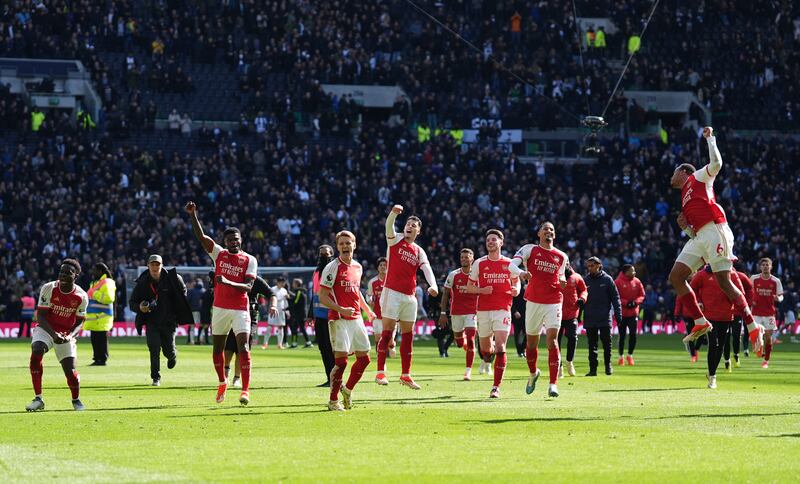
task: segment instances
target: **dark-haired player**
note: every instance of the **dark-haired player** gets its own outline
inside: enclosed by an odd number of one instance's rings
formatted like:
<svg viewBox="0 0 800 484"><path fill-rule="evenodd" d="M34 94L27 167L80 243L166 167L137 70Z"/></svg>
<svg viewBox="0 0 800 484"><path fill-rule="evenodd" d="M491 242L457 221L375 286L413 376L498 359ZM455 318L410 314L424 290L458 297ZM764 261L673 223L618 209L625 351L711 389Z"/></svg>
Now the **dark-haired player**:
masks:
<svg viewBox="0 0 800 484"><path fill-rule="evenodd" d="M211 326L213 338L213 362L219 381L216 399L218 404L224 401L228 385L224 370L224 347L229 331L233 330L237 340L242 376L242 390L239 401L244 405L249 404L249 389L251 364L250 345L250 319L248 293L252 290L257 270L257 263L255 258L241 250L241 232L235 228L226 228L223 234L224 248L215 243L213 239L205 235L198 219L196 203L189 201L184 208L190 216L194 235L215 263L215 287Z"/></svg>
<svg viewBox="0 0 800 484"><path fill-rule="evenodd" d="M58 279L44 284L41 289L37 306L36 320L37 324L32 331L30 370L35 397L26 407L26 411L35 411L44 410L45 406L42 396L42 379L43 369L42 360L44 355L53 347L61 365L71 392L73 409L80 411L85 409L79 398L80 380L76 367L77 352L75 334L85 319L89 296L74 282L81 271L80 263L73 259L65 259L60 268Z"/></svg>
<svg viewBox="0 0 800 484"><path fill-rule="evenodd" d="M693 320L695 324L690 333L683 339L685 343L691 342L711 331L712 327L699 307L696 295L686 281L690 274L700 269L705 263L709 264L722 290L735 306L737 313L742 314L755 351L760 352L763 345L763 327L755 322L744 295L731 281L731 271L736 258L733 253L734 238L722 208L716 201L712 184L722 167L722 160L711 127L704 127L703 136L708 143L710 162L698 171L689 163L680 164L675 170L671 179L671 186L675 189L680 189L682 194L682 207L677 223L690 238L679 255L669 275L669 279L683 305L685 315Z"/></svg>

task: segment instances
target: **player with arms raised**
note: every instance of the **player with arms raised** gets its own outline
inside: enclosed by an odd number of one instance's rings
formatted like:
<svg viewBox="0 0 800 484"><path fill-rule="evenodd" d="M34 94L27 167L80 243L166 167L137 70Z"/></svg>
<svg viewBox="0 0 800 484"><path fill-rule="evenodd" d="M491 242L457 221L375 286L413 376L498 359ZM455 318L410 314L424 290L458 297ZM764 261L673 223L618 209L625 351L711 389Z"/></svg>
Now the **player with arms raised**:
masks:
<svg viewBox="0 0 800 484"><path fill-rule="evenodd" d="M501 254L504 238L503 233L497 229L491 229L486 232L486 246L488 254L476 260L472 265L468 284L466 291L471 294L478 294L477 311L478 335L480 339L480 348L483 355L495 355L493 384L489 398L499 398L499 391L507 361L506 345L511 325L511 308L514 297L519 294L520 280L509 271L510 259Z"/></svg>
<svg viewBox="0 0 800 484"><path fill-rule="evenodd" d="M35 397L25 408L30 412L44 410L45 404L42 398L42 380L43 368L42 361L44 354L54 347L71 392L73 409L80 411L85 409L79 398L80 380L76 367L77 351L75 333L85 320L88 303L88 295L74 282L81 271L79 261L72 259L65 259L60 268L58 280L44 284L41 289L36 312L37 325L31 332L32 337L30 363L29 365Z"/></svg>
<svg viewBox="0 0 800 484"><path fill-rule="evenodd" d="M328 408L332 412L352 409L352 392L370 362L370 342L361 314L362 309L369 314L369 319L374 321L375 315L363 297L360 289L363 270L361 264L352 259L356 245L356 237L352 232L344 230L336 234L336 245L340 256L328 264L322 272L319 293L320 303L329 309L329 316L332 346L334 352L335 364L330 376L331 387ZM352 368L347 384L342 388L342 378L348 363L348 355L353 352L356 354L356 361ZM338 400L338 395L341 388L343 406Z"/></svg>
<svg viewBox="0 0 800 484"><path fill-rule="evenodd" d="M688 275L700 269L706 262L710 265L721 289L733 303L738 313L742 314L755 351L760 351L763 344L763 327L755 322L744 295L731 281L731 271L736 258L733 253L734 238L722 207L716 202L713 186L714 181L722 166L722 161L711 126L702 130L708 144L710 163L698 170L688 163L681 164L675 170L671 179L671 186L682 191L682 206L677 225L690 237L678 257L669 275L669 279L682 303L685 315L694 320L695 325L684 339L685 344L691 342L710 331L712 327L701 311L695 294L687 282Z"/></svg>
<svg viewBox="0 0 800 484"><path fill-rule="evenodd" d="M773 332L777 330L776 311L775 305L783 301L784 293L781 281L771 273L773 261L769 258L762 258L759 262L761 273L750 277L753 287L753 315L756 321L764 327L766 332L764 346L762 368L768 368L772 347L772 340ZM757 351L757 357L761 353Z"/></svg>
<svg viewBox="0 0 800 484"><path fill-rule="evenodd" d="M457 346L466 350L466 367L463 379L467 381L471 380L471 372L475 354L475 338L477 330L477 294L467 294L470 270L474 261L474 252L467 247L460 250L460 268L450 272L445 281L441 304L442 310L439 319L439 327L445 328L447 324L447 313L449 309L452 328Z"/></svg>
<svg viewBox="0 0 800 484"><path fill-rule="evenodd" d="M557 383L561 357L558 342L558 335L561 327L563 295L561 291L567 284L565 272L568 261L567 255L552 245L556 235L554 224L550 222L543 222L538 229L539 245L527 244L518 250L508 268L513 275L529 282L525 293L526 305L526 331L527 337L526 358L530 373L525 393L532 394L541 371L537 368L538 346L542 328L545 328L548 351L550 386L547 394L552 397L559 397Z"/></svg>
<svg viewBox="0 0 800 484"><path fill-rule="evenodd" d="M250 317L248 293L252 290L257 271L257 263L254 257L241 250L241 234L238 229L230 227L223 232L224 248L215 243L213 239L205 235L198 218L196 204L190 200L184 208L190 216L193 233L215 264L215 287L211 326L213 338L212 358L219 382L216 400L218 404L224 402L228 384L224 369L224 350L228 333L232 329L236 338L241 371L242 390L239 401L243 406L250 402L249 389L251 369L250 338Z"/></svg>
<svg viewBox="0 0 800 484"><path fill-rule="evenodd" d="M421 220L415 216L408 217L402 234L396 234L394 224L397 216L403 212L402 205L394 205L386 220L385 231L388 246L387 251L387 274L380 302L383 319L383 329L378 346L378 364L376 382L381 385L389 384L385 372L386 354L398 323L401 328L402 338L400 347L402 371L400 383L417 391L420 387L410 376L413 342L413 330L417 314L417 300L415 296L417 271L421 269L429 286L428 293L434 298L438 293L437 283L425 252L415 241L421 230Z"/></svg>

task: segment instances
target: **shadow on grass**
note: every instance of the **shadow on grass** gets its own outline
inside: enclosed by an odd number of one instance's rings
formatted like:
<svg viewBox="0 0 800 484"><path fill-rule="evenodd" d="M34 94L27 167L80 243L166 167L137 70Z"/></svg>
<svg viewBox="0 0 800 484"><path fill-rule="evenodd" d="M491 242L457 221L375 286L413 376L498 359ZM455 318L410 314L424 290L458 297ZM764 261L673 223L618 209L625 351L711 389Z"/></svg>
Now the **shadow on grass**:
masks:
<svg viewBox="0 0 800 484"><path fill-rule="evenodd" d="M160 406L125 407L103 408L97 408L87 407L84 412L103 412L126 411L139 411L160 410L164 410L182 408L189 408L196 407L196 405L162 405ZM70 412L76 412L72 409L57 409L53 410L44 410L43 413ZM28 412L23 410L21 411L0 411L0 414L12 414L39 413L37 412Z"/></svg>
<svg viewBox="0 0 800 484"><path fill-rule="evenodd" d="M800 438L800 433L797 433L793 434L788 434L766 435L760 435L756 437L760 438Z"/></svg>
<svg viewBox="0 0 800 484"><path fill-rule="evenodd" d="M155 388L151 391L156 392L167 390L204 391L212 392L217 390L217 385L168 386L170 385L162 385L161 387ZM144 384L143 385L123 386L116 387L112 386L96 386L92 387L88 386L82 388L99 391L129 391L144 390L152 387L152 385ZM314 386L309 387L300 385L301 386L275 386L269 387L251 386L249 390L293 390L305 388L314 388Z"/></svg>
<svg viewBox="0 0 800 484"><path fill-rule="evenodd" d="M729 414L699 414L677 415L671 415L655 417L642 417L641 420L654 420L684 418L736 418L759 417L795 416L800 414L800 412L782 412L778 413L751 413Z"/></svg>
<svg viewBox="0 0 800 484"><path fill-rule="evenodd" d="M522 417L518 418L499 419L479 420L473 420L472 422L488 424L520 423L527 422L551 422L574 421L587 421L608 420L604 417L530 417Z"/></svg>
<svg viewBox="0 0 800 484"><path fill-rule="evenodd" d="M653 388L631 389L601 389L596 391L601 392L611 392L615 393L620 392L659 392L663 391L667 392L669 391L692 390L697 390L699 387L683 387L679 388Z"/></svg>
<svg viewBox="0 0 800 484"><path fill-rule="evenodd" d="M280 414L304 414L330 412L328 410L319 404L314 404L315 407L323 407L316 410L279 411L271 411L235 412L213 413L196 414L186 415L172 415L168 418L195 418L222 417L245 416L275 415ZM313 405L305 405L309 407Z"/></svg>

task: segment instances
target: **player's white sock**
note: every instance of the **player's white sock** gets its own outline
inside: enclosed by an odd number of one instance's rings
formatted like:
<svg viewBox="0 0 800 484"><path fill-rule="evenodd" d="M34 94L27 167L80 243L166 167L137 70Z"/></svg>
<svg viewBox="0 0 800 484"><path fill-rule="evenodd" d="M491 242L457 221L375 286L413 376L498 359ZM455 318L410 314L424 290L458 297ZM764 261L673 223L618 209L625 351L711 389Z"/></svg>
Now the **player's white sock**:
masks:
<svg viewBox="0 0 800 484"><path fill-rule="evenodd" d="M279 327L276 335L278 346L282 346L283 344L284 334L282 328Z"/></svg>

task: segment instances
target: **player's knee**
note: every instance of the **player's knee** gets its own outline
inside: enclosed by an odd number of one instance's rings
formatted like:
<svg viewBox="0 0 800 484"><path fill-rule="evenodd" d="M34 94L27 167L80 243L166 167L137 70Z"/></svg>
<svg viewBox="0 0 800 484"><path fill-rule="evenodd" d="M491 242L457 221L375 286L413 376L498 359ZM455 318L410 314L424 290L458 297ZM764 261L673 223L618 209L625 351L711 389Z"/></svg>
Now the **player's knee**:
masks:
<svg viewBox="0 0 800 484"><path fill-rule="evenodd" d="M48 350L48 349L47 345L39 341L37 341L32 343L31 347L32 351L32 355L34 354L39 356L40 357L44 355Z"/></svg>

